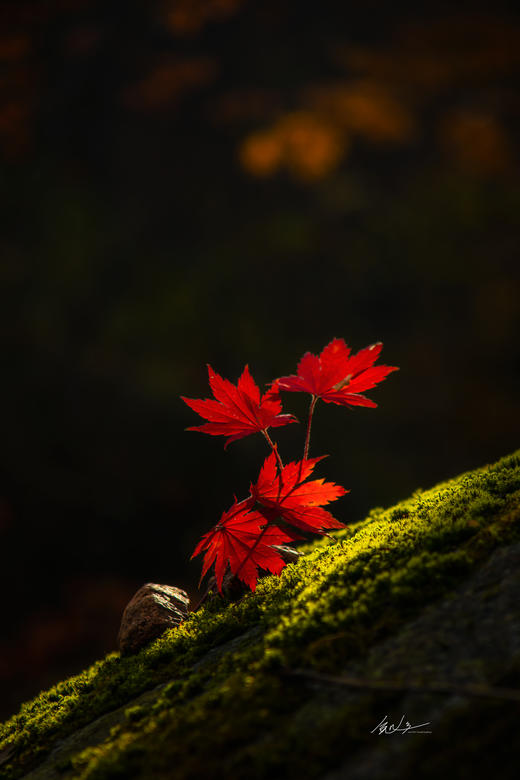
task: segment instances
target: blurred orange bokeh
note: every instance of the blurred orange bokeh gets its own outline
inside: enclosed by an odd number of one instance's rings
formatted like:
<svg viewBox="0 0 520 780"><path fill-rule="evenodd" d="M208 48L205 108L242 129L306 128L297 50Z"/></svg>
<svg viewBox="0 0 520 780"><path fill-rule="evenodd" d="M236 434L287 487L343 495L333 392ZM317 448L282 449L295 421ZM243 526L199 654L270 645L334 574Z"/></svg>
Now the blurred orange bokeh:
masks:
<svg viewBox="0 0 520 780"><path fill-rule="evenodd" d="M197 87L208 83L214 78L216 71L216 65L214 61L206 57L197 58L166 58L151 69L149 73L136 83L125 90L123 97L124 103L130 108L140 110L153 110L171 106L185 93Z"/></svg>
<svg viewBox="0 0 520 780"><path fill-rule="evenodd" d="M167 0L164 5L163 15L166 23L172 32L178 35L188 35L197 33L204 25L211 21L224 19L235 12L243 2L243 0Z"/></svg>
<svg viewBox="0 0 520 780"><path fill-rule="evenodd" d="M347 136L340 129L316 114L301 111L289 113L283 116L269 129L251 134L243 143L239 153L242 164L247 171L258 176L269 176L283 167L298 178L311 180L325 175L335 168L339 161L345 156L349 145Z"/></svg>
<svg viewBox="0 0 520 780"><path fill-rule="evenodd" d="M455 162L465 169L479 173L498 173L507 171L513 161L513 151L511 142L507 132L497 117L487 114L469 111L460 111L442 118L439 131L441 143Z"/></svg>

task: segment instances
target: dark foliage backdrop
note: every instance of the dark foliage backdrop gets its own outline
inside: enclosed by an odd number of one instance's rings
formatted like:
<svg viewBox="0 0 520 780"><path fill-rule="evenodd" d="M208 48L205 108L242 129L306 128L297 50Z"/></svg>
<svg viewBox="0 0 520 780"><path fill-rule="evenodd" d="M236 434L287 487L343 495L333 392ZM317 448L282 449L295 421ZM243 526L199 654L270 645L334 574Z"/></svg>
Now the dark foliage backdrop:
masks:
<svg viewBox="0 0 520 780"><path fill-rule="evenodd" d="M520 201L518 153L520 22L505 2L485 3L292 3L285 0L164 0L123 2L86 0L23 0L3 4L0 33L1 267L1 425L0 540L3 570L0 709L5 716L24 698L114 648L121 610L144 581L169 582L195 592L201 562L188 559L199 537L231 503L233 492L244 495L266 451L260 437L233 444L224 454L221 440L183 431L198 420L178 396L207 396L206 361L234 382L247 361L259 383L293 371L304 350L318 351L336 335L356 349L383 339L383 361L402 368L370 395L381 404L377 410L318 409L312 451L331 454L322 473L351 489L337 514L344 522L360 518L370 507L398 501L415 489L496 458L519 446L518 375L519 278L517 248ZM287 454L299 454L303 432L292 425L277 434ZM302 414L302 398L287 395L287 410Z"/></svg>

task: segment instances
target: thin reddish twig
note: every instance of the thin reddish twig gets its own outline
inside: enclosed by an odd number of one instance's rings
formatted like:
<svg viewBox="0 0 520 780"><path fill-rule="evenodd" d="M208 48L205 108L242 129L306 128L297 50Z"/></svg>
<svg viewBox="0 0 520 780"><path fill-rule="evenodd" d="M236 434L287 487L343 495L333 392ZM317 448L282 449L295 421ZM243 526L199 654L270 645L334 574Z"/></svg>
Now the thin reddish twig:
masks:
<svg viewBox="0 0 520 780"><path fill-rule="evenodd" d="M262 432L272 450L275 454L278 464L281 470L283 467L283 463L279 454L277 446L271 439L266 428Z"/></svg>

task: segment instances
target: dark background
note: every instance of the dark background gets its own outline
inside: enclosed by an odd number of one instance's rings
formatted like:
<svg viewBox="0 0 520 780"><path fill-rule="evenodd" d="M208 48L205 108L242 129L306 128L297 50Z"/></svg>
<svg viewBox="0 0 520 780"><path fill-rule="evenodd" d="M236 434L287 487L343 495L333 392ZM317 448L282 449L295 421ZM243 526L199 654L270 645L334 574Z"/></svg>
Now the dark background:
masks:
<svg viewBox="0 0 520 780"><path fill-rule="evenodd" d="M172 583L195 595L201 560L188 561L197 540L231 504L234 493L243 498L267 451L261 437L250 437L223 450L223 440L183 430L202 421L178 398L208 396L206 362L235 382L246 361L260 384L293 371L304 350L319 351L332 337L344 337L355 351L378 339L385 342L382 361L402 368L369 395L381 405L377 410L318 407L311 454L331 453L320 473L352 490L335 509L344 523L361 518L372 506L396 502L418 488L500 457L518 446L517 372L520 280L517 251L520 196L518 156L520 23L505 3L293 3L282 0L179 0L119 2L21 0L0 5L1 291L0 549L2 554L1 716L9 714L23 699L115 648L121 611L135 590L146 581ZM286 457L299 456L303 441L302 425L273 431ZM305 398L286 394L286 410L304 416Z"/></svg>

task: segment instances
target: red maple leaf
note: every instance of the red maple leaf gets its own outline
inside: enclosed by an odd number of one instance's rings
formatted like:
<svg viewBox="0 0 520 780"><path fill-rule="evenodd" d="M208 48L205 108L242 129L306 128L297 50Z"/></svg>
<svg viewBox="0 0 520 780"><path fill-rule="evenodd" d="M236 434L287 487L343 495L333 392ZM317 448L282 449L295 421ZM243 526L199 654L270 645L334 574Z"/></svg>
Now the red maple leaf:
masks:
<svg viewBox="0 0 520 780"><path fill-rule="evenodd" d="M274 386L262 396L250 373L247 364L235 387L229 380L220 377L208 364L209 383L215 399L192 399L181 397L186 404L209 422L199 426L194 426L187 429L204 432L213 435L227 435L226 448L231 442L257 432L266 432L269 427L279 427L297 421L293 415L281 414L282 406L278 390Z"/></svg>
<svg viewBox="0 0 520 780"><path fill-rule="evenodd" d="M265 461L255 485L251 484L251 497L263 507L262 514L271 522L276 522L277 518L281 518L287 523L299 529L321 534L325 529L344 528L344 524L335 519L330 512L321 507L349 492L333 482L326 482L322 479L305 481L313 471L316 464L324 456L290 463L282 468L278 468L276 455L273 451Z"/></svg>
<svg viewBox="0 0 520 780"><path fill-rule="evenodd" d="M374 387L390 373L399 369L393 366L373 366L384 345L380 342L373 344L354 355L350 355L350 349L343 339L333 339L318 356L309 352L305 353L298 365L297 374L278 378L273 384L273 388L295 392L307 392L328 403L357 406L376 407L376 403L360 393Z"/></svg>
<svg viewBox="0 0 520 780"><path fill-rule="evenodd" d="M257 511L250 511L254 501L251 497L244 501L234 504L228 511L224 512L219 523L209 532L204 535L195 549L192 558L206 549L201 577L202 579L211 565L215 562L215 576L218 588L221 592L223 579L228 563L231 572L245 583L254 591L258 577L258 569L262 568L274 574L280 574L286 563L281 556L271 545L276 544L283 544L296 538L274 525L267 525L265 517Z"/></svg>

